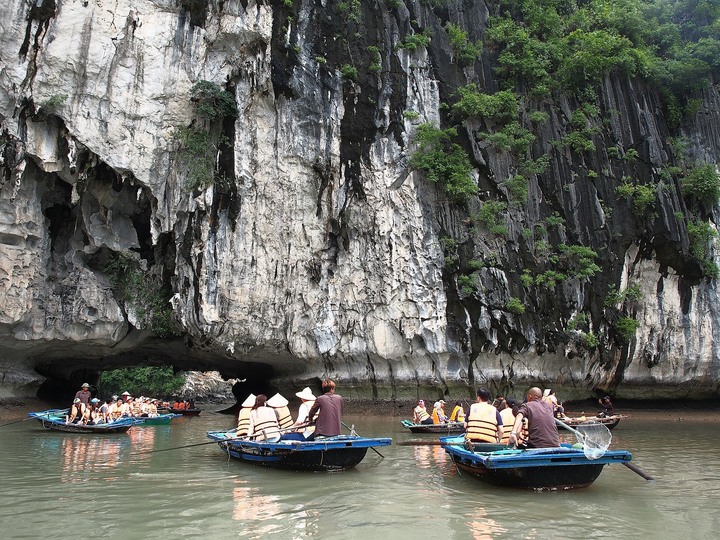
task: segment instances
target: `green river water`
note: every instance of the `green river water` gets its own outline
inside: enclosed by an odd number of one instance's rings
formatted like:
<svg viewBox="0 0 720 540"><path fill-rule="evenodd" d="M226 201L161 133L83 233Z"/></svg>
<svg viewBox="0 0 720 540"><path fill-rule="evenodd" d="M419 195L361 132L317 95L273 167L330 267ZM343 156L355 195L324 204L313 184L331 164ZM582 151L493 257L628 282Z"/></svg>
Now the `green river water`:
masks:
<svg viewBox="0 0 720 540"><path fill-rule="evenodd" d="M631 450L636 464L657 479L650 483L620 464L608 466L590 488L568 492L531 492L493 487L458 473L441 446L391 446L378 449L384 458L371 451L356 469L338 473L308 473L277 471L232 461L214 444L154 453L147 451L205 442L205 431L230 429L233 418L205 410L199 417L176 419L170 426L137 427L122 435L92 436L47 432L34 419L0 428L0 477L4 501L0 508L0 538L95 539L195 538L306 539L530 539L647 538L651 539L717 538L720 533L720 431L716 424L680 422L642 422L628 417L614 430L611 448ZM363 436L391 436L395 442L420 438L433 439L433 435L413 435L404 431L398 418L348 416L343 419Z"/></svg>

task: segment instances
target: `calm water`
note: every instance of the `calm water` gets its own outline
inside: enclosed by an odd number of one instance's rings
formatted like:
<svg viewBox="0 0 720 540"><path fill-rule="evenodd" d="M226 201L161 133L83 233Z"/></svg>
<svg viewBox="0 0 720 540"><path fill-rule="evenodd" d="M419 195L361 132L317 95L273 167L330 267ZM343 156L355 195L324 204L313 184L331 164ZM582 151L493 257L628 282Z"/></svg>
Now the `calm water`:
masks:
<svg viewBox="0 0 720 540"><path fill-rule="evenodd" d="M0 428L0 477L4 499L0 509L1 538L191 538L356 539L379 538L387 539L606 538L716 538L720 527L720 452L720 430L713 424L643 422L626 419L613 431L613 447L632 450L635 463L657 479L650 483L621 465L608 466L591 488L570 492L529 492L492 487L458 474L440 446L394 446L379 448L385 459L371 451L357 469L339 473L297 473L265 469L229 460L215 444L158 453L142 452L202 442L207 430L231 428L232 417L205 412L200 417L177 419L172 425L136 428L124 435L97 437L47 432L34 420ZM392 436L395 441L434 437L404 433L398 418L344 417L362 436Z"/></svg>

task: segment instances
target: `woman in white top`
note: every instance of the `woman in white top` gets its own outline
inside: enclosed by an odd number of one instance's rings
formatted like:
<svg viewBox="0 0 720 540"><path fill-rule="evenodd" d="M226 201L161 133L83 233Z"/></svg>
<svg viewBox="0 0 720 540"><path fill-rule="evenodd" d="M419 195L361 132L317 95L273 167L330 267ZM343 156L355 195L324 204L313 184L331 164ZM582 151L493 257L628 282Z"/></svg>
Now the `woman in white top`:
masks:
<svg viewBox="0 0 720 540"><path fill-rule="evenodd" d="M262 441L275 442L279 440L280 436L280 432L277 413L274 409L266 405L267 395L261 394L256 397L255 404L250 414L250 423L248 431L248 437L256 441Z"/></svg>

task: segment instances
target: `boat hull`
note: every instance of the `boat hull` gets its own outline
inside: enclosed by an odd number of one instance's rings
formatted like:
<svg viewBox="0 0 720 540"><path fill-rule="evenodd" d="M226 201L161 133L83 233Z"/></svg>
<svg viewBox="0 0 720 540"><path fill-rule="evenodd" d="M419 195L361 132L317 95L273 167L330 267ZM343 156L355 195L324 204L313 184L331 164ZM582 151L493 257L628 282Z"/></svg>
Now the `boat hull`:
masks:
<svg viewBox="0 0 720 540"><path fill-rule="evenodd" d="M452 433L464 433L465 429L463 423L459 422L454 422L442 424L417 424L407 420L402 420L402 425L413 433L451 434Z"/></svg>
<svg viewBox="0 0 720 540"><path fill-rule="evenodd" d="M110 423L94 425L87 425L69 424L65 422L64 415L65 410L53 410L27 414L32 418L38 420L46 430L81 434L120 434L125 433L137 423L134 419L124 418Z"/></svg>
<svg viewBox="0 0 720 540"><path fill-rule="evenodd" d="M165 425L169 425L174 418L180 417L183 415L170 413L171 414L163 414L153 417L141 417L137 418L139 424L144 426Z"/></svg>
<svg viewBox="0 0 720 540"><path fill-rule="evenodd" d="M315 441L283 441L275 443L259 442L237 439L228 439L224 432L209 432L208 437L217 441L219 445L230 457L250 464L273 468L300 471L341 471L355 467L363 460L369 448L391 445L391 439L375 439L347 436L334 437Z"/></svg>
<svg viewBox="0 0 720 540"><path fill-rule="evenodd" d="M615 428L623 417L618 415L607 417L569 417L562 419L563 423L574 429L586 422L592 421L593 422L603 424L610 430ZM567 429L562 426L558 424L558 429Z"/></svg>
<svg viewBox="0 0 720 540"><path fill-rule="evenodd" d="M447 446L446 451L452 458L458 470L486 483L500 486L538 490L564 490L585 488L593 483L600 475L606 464L629 462L633 457L625 450L609 451L596 461L587 459L582 450L567 447L546 449L524 450L510 450L484 453L472 452L458 446Z"/></svg>

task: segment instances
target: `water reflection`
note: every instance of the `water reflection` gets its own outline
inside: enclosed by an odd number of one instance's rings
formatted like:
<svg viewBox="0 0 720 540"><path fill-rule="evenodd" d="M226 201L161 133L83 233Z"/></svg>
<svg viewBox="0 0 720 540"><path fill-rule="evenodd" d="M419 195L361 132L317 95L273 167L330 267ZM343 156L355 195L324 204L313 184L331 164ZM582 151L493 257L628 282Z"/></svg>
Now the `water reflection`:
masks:
<svg viewBox="0 0 720 540"><path fill-rule="evenodd" d="M477 506L469 516L469 520L467 525L473 539L476 540L491 540L508 531L505 527L488 516L485 508L481 506Z"/></svg>
<svg viewBox="0 0 720 540"><path fill-rule="evenodd" d="M64 437L61 441L60 447L61 463L61 473L60 478L62 482L69 483L84 482L92 478L100 478L106 481L113 481L116 477L107 475L108 470L116 468L120 465L123 459L121 455L122 446L119 441L105 438L82 436L78 437Z"/></svg>
<svg viewBox="0 0 720 540"><path fill-rule="evenodd" d="M433 469L446 466L447 456L442 446L435 446L430 445L426 446L413 446L415 460L419 468L426 469Z"/></svg>

